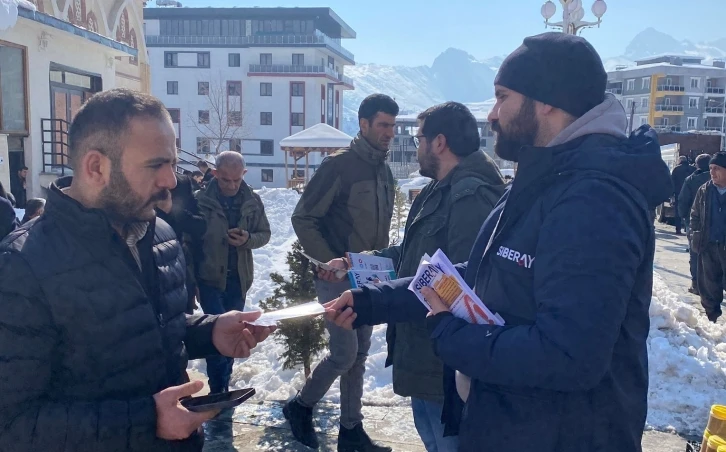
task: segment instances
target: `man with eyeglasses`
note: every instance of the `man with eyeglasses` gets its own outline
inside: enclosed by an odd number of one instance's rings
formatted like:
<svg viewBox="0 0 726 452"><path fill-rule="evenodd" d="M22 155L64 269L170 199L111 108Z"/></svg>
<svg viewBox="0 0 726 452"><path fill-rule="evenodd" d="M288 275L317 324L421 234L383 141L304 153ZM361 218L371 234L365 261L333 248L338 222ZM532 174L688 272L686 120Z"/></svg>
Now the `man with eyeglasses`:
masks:
<svg viewBox="0 0 726 452"><path fill-rule="evenodd" d="M433 179L415 199L409 214L402 243L371 253L375 255L393 259L399 278L414 276L423 254L433 255L439 248L454 262L465 261L484 221L504 192L505 183L495 164L480 148L480 137L476 119L465 105L454 102L447 102L428 109L418 116L419 128L414 138L421 175ZM372 325L388 323L387 333L388 355L386 366L393 365L393 390L398 395L411 398L415 426L428 452L457 452L459 445L457 430L444 425L443 420L460 415L463 403L460 399L444 406L445 373L453 376L453 370L445 370L442 361L435 355L423 315L416 321L400 322L393 316L394 312L372 302L358 310L358 325ZM328 264L337 268L348 268L345 259L335 259ZM325 272L324 278L335 280L334 272Z"/></svg>
<svg viewBox="0 0 726 452"><path fill-rule="evenodd" d="M306 187L292 217L292 224L305 252L315 259L326 262L350 252L357 252L388 247L395 185L392 173L386 162L389 147L394 135L395 119L400 109L393 99L383 94L374 94L364 99L359 108L360 131L348 148L335 152L324 160ZM337 378L341 378L341 413L338 451L389 452L390 448L377 445L367 435L362 426L363 416L361 412L365 365L371 343L372 326L351 331L327 322L330 352L315 369L298 396L284 406L284 415L289 420L294 437L309 447L318 448L318 443L312 423L312 409L325 394ZM336 298L351 287L346 281L315 280L319 303L324 303Z"/></svg>

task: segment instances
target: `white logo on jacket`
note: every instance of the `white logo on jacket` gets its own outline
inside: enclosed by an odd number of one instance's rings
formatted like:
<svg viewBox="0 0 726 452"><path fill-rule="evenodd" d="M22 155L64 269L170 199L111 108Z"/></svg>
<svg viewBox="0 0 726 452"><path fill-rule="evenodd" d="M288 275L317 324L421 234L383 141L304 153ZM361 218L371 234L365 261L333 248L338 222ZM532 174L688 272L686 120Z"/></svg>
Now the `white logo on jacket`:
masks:
<svg viewBox="0 0 726 452"><path fill-rule="evenodd" d="M500 246L496 255L503 258L516 262L520 266L531 269L534 261L535 257L515 250L507 247Z"/></svg>

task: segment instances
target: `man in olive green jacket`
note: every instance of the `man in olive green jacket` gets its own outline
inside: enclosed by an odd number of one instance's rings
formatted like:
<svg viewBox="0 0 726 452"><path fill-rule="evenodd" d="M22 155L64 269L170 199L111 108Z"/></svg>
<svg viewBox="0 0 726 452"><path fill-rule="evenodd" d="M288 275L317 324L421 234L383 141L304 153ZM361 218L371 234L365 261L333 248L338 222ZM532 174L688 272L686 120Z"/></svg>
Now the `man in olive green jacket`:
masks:
<svg viewBox="0 0 726 452"><path fill-rule="evenodd" d="M292 223L303 249L313 258L325 262L349 252L359 252L388 246L395 188L392 173L386 162L389 145L394 136L395 118L399 110L394 100L382 94L375 94L364 99L359 109L360 132L352 142L349 148L338 151L325 159L306 187L292 217ZM309 447L318 448L318 442L312 425L312 408L325 394L337 378L341 377L341 425L337 450L386 452L392 449L375 444L364 431L362 425L361 401L366 360L371 343L372 327L364 327L352 332L327 322L330 352L315 369L298 396L284 407L284 414L289 420L294 437ZM345 282L330 282L316 279L318 302L324 303L340 296L350 285Z"/></svg>
<svg viewBox="0 0 726 452"><path fill-rule="evenodd" d="M414 277L423 254L433 255L440 248L453 263L466 261L482 224L504 192L505 184L500 172L492 160L480 150L480 139L476 120L467 107L459 103L447 102L430 108L419 115L419 130L413 141L417 144L421 175L433 179L416 198L409 212L403 242L394 246L371 252L375 255L390 258L395 262L398 277ZM388 357L385 366L393 365L393 390L400 396L411 397L415 426L428 452L454 452L458 450L458 436L444 436L444 427L441 422L444 399L444 367L442 361L435 355L425 321L387 324ZM387 320L359 317L363 324L373 325ZM341 258L328 263L336 268L346 268L348 264ZM329 279L335 275L325 274Z"/></svg>
<svg viewBox="0 0 726 452"><path fill-rule="evenodd" d="M206 314L219 314L232 310L244 310L246 294L253 282L253 259L252 250L266 245L272 235L261 198L242 180L246 171L244 159L241 154L231 151L219 153L216 162L216 177L209 182L207 188L196 193L199 210L206 222L206 231L201 240L202 258L198 265L200 304ZM233 359L222 357L207 358L207 371L211 393L227 392L230 380Z"/></svg>

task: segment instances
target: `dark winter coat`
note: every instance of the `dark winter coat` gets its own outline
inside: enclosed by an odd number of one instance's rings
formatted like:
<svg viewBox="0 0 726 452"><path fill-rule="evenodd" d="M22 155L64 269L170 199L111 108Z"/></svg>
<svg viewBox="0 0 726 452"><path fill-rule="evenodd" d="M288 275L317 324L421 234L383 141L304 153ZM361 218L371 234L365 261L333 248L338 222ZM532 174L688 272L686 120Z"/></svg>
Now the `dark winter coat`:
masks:
<svg viewBox="0 0 726 452"><path fill-rule="evenodd" d="M0 197L0 241L11 232L16 229L19 225L15 211L10 201L4 197Z"/></svg>
<svg viewBox="0 0 726 452"><path fill-rule="evenodd" d="M261 199L244 181L235 197L235 205L239 207L240 215L237 224L229 224L223 208L218 199L219 189L217 179L212 179L207 188L197 193L197 199L200 211L206 222L206 230L202 239L203 256L197 267L200 282L215 287L222 291L226 290L229 246L227 233L229 229L238 228L249 232L249 240L237 249L237 267L243 291L248 291L253 282L254 270L252 250L260 248L269 242L271 235L270 225L265 213L264 206Z"/></svg>
<svg viewBox="0 0 726 452"><path fill-rule="evenodd" d="M104 214L97 210L86 209L58 189L70 184L70 178L64 178L51 187L44 215L13 232L0 245L0 372L3 394L0 398L0 450L17 452L30 451L89 451L200 451L204 439L197 434L184 441L167 442L156 438L156 413L153 395L165 388L185 382L188 356L196 358L217 354L210 337L215 316L187 317L184 313L187 303L182 252L171 228L161 220L151 224L146 235L137 245L144 272L140 270L127 245L112 228Z"/></svg>
<svg viewBox="0 0 726 452"><path fill-rule="evenodd" d="M686 161L677 165L672 171L671 175L672 181L674 188L674 193L677 198L680 193L686 179L688 177L696 171L696 167L688 164Z"/></svg>
<svg viewBox="0 0 726 452"><path fill-rule="evenodd" d="M689 218L691 210L697 191L702 185L711 180L710 173L708 169L704 170L698 170L686 178L678 198L678 214L683 218Z"/></svg>
<svg viewBox="0 0 726 452"><path fill-rule="evenodd" d="M351 143L350 148L341 150L324 159L306 187L292 215L292 225L303 248L311 257L324 262L343 256L345 252L359 252L386 248L389 243L389 230L391 222L395 189L392 173L386 162L386 152L376 149L359 134Z"/></svg>
<svg viewBox="0 0 726 452"><path fill-rule="evenodd" d="M647 345L655 236L648 212L673 194L669 172L661 157L656 133L644 127L627 139L623 132L627 123L622 106L612 96L574 123L548 148L522 148L516 179L483 226L467 263L458 268L477 295L506 321L506 326L473 325L446 312L427 319L436 351L445 364L472 378L459 432L461 452L514 450L522 452L640 451L647 410L648 376ZM423 306L407 288L410 278L391 283L365 287L356 297L372 297L374 302L402 318Z"/></svg>
<svg viewBox="0 0 726 452"><path fill-rule="evenodd" d="M376 255L393 258L398 276L407 277L415 275L421 257L425 254L433 255L439 247L454 262L465 261L482 224L503 193L505 184L494 162L480 150L463 159L443 180L430 182L416 198L409 211L403 243L372 253ZM393 365L393 387L396 394L407 397L413 397L443 403L443 363L434 353L424 319L416 321L388 325L387 332L388 355L386 366ZM362 310L359 315L359 321L370 325L389 323L387 318L372 318L376 314L384 314L380 311Z"/></svg>
<svg viewBox="0 0 726 452"><path fill-rule="evenodd" d="M714 197L721 197L712 181L710 180L698 189L693 203L690 215L691 245L693 252L698 253L702 253L711 239L711 229L713 210Z"/></svg>
<svg viewBox="0 0 726 452"><path fill-rule="evenodd" d="M202 254L201 238L206 230L206 223L204 217L200 214L198 204L193 192L193 181L190 177L183 175L177 175L177 186L171 191L172 201L172 210L168 214L157 208L157 216L165 221L172 227L184 250L187 271L186 278L188 287L194 287L196 283L196 276L195 265L201 260Z"/></svg>

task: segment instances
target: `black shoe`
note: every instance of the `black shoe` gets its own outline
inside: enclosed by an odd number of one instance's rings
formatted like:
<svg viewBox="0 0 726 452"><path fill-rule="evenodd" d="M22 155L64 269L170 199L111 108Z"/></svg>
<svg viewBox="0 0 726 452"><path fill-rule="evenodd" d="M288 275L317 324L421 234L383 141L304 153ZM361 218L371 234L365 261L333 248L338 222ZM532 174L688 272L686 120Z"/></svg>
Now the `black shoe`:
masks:
<svg viewBox="0 0 726 452"><path fill-rule="evenodd" d="M711 321L713 323L717 323L718 318L721 316L721 312L714 312L710 313L707 313L707 316L710 322Z"/></svg>
<svg viewBox="0 0 726 452"><path fill-rule="evenodd" d="M696 295L700 295L698 288L696 283L692 283L691 287L688 290L689 293Z"/></svg>
<svg viewBox="0 0 726 452"><path fill-rule="evenodd" d="M298 441L308 447L316 449L320 446L313 426L312 417L313 408L308 408L301 405L296 398L294 398L284 405L283 410L284 417L289 421L293 435Z"/></svg>
<svg viewBox="0 0 726 452"><path fill-rule="evenodd" d="M365 431L364 431L361 423L352 429L347 429L341 425L340 428L338 440L338 452L391 452L392 448L380 445L372 441Z"/></svg>

